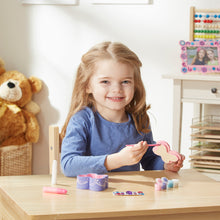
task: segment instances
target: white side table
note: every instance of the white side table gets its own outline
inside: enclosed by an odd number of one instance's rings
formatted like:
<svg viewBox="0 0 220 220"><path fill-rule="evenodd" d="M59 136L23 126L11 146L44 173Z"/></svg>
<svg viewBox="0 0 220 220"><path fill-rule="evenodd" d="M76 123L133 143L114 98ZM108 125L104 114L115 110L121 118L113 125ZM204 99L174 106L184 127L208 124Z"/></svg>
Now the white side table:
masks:
<svg viewBox="0 0 220 220"><path fill-rule="evenodd" d="M213 104L220 105L220 75L216 74L210 75L200 75L178 74L175 75L163 75L163 78L168 79L173 79L173 137L173 141L172 145L176 151L180 152L181 148L181 136L182 120L183 102L190 102L194 103L194 115L201 117L202 115L202 104Z"/></svg>

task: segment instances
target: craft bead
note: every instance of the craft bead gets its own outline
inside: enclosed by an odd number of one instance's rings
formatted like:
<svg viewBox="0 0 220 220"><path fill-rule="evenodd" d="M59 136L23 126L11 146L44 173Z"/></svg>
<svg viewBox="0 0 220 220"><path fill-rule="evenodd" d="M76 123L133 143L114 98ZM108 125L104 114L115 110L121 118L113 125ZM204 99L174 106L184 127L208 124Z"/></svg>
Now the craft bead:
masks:
<svg viewBox="0 0 220 220"><path fill-rule="evenodd" d="M169 180L165 177L161 177L162 182L163 182L167 183L168 181Z"/></svg>
<svg viewBox="0 0 220 220"><path fill-rule="evenodd" d="M114 191L113 194L114 195L118 195L121 194L117 191Z"/></svg>
<svg viewBox="0 0 220 220"><path fill-rule="evenodd" d="M132 195L132 191L126 191L126 195Z"/></svg>
<svg viewBox="0 0 220 220"><path fill-rule="evenodd" d="M155 182L156 180L156 183L162 183L162 182L161 178L156 178Z"/></svg>
<svg viewBox="0 0 220 220"><path fill-rule="evenodd" d="M141 191L135 192L131 191L121 192L116 191L112 192L114 196L141 196L145 194Z"/></svg>
<svg viewBox="0 0 220 220"><path fill-rule="evenodd" d="M179 180L177 179L173 179L173 187L176 188L179 186Z"/></svg>
<svg viewBox="0 0 220 220"><path fill-rule="evenodd" d="M168 180L167 187L167 189L169 189L173 188L173 180Z"/></svg>
<svg viewBox="0 0 220 220"><path fill-rule="evenodd" d="M165 182L163 182L161 186L161 189L164 190L167 188L167 183Z"/></svg>
<svg viewBox="0 0 220 220"><path fill-rule="evenodd" d="M160 191L161 189L161 185L157 183L155 183L155 189L156 191Z"/></svg>
<svg viewBox="0 0 220 220"><path fill-rule="evenodd" d="M166 190L166 189L177 188L179 185L179 180L177 179L168 180L166 177L160 177L162 178L157 178L155 179L155 183L154 185L155 191ZM158 180L161 179L162 181L162 183Z"/></svg>

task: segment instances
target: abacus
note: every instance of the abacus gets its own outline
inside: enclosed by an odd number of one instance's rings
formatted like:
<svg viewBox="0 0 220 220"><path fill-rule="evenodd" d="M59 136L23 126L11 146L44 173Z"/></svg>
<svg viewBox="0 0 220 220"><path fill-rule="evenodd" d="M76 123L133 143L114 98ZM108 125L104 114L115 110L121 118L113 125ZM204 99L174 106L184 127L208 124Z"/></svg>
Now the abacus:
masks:
<svg viewBox="0 0 220 220"><path fill-rule="evenodd" d="M195 7L191 7L190 10L190 41L199 40L216 40L220 39L220 9L196 9Z"/></svg>

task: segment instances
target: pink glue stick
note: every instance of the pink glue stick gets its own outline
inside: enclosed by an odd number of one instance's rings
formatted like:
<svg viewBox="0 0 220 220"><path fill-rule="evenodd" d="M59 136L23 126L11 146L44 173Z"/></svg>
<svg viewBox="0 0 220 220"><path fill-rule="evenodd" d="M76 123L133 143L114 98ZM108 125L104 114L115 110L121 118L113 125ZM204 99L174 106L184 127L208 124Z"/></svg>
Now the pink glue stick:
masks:
<svg viewBox="0 0 220 220"><path fill-rule="evenodd" d="M62 188L50 187L43 187L43 192L45 193L49 193L62 194L66 194L67 192L67 190Z"/></svg>

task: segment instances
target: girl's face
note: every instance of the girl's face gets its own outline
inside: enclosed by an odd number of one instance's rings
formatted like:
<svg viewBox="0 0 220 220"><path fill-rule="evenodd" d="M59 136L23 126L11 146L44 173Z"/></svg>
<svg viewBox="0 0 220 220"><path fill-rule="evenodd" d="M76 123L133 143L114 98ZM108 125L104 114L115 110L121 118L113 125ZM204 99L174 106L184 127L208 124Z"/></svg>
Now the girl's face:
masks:
<svg viewBox="0 0 220 220"><path fill-rule="evenodd" d="M96 63L95 71L90 80L89 85L87 89L87 93L92 93L96 103L96 107L98 111L102 116L108 120L115 122L123 122L123 118L125 121L127 118L125 111L125 107L130 103L133 98L134 94L134 70L129 65L118 62L112 59L105 59Z"/></svg>
<svg viewBox="0 0 220 220"><path fill-rule="evenodd" d="M207 55L210 60L213 60L214 58L214 53L213 52L209 50L208 52L207 50Z"/></svg>
<svg viewBox="0 0 220 220"><path fill-rule="evenodd" d="M201 49L198 53L199 58L201 58L201 59L205 57L205 51Z"/></svg>

